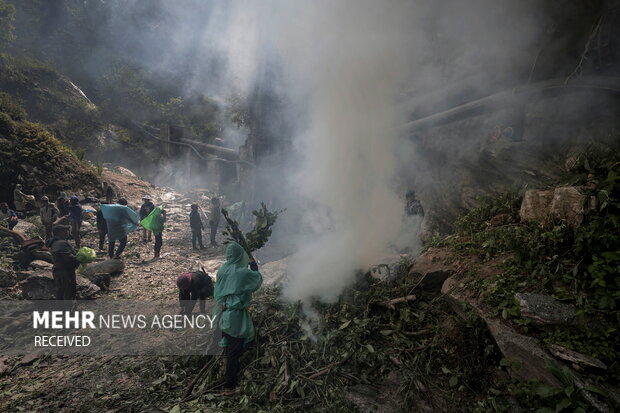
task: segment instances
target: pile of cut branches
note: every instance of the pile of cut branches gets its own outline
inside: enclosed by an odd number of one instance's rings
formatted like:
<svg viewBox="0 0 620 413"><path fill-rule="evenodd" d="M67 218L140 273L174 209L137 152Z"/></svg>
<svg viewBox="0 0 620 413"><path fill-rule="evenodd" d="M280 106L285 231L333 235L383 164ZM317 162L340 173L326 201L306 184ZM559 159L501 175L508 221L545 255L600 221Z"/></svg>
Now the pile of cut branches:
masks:
<svg viewBox="0 0 620 413"><path fill-rule="evenodd" d="M258 293L250 310L258 335L242 357L241 394L236 398L223 398L216 392L223 386L224 358L215 358L202 373L200 382L194 383L192 395L185 395L192 409L196 407L225 409L242 408L250 410L289 411L293 409L307 411L357 411L346 391L353 386L373 386L386 381L391 371L400 371L400 384L386 384L377 391L393 398L392 402L403 403L419 398L420 389L413 384L415 380L427 383L429 377L440 375L439 380L448 387L447 381L453 374L446 378L448 367L441 364L445 358L442 347L436 343L436 333L443 317L450 313L442 299L413 299L412 284L400 283L392 285L366 278L342 297L339 302L330 305L315 303L314 307L319 315L320 323L308 320L299 304L283 303L278 289L265 289ZM314 325L310 335L304 325Z"/></svg>

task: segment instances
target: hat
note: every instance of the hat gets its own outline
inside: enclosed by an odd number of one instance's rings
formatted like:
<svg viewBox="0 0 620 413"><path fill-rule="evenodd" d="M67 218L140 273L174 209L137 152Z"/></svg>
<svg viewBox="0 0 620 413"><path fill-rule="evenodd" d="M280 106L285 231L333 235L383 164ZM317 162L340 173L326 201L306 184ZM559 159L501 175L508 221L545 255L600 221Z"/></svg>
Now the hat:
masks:
<svg viewBox="0 0 620 413"><path fill-rule="evenodd" d="M184 290L188 290L191 285L192 277L192 273L186 272L181 274L177 277L176 283L179 289Z"/></svg>
<svg viewBox="0 0 620 413"><path fill-rule="evenodd" d="M66 192L60 192L60 198L62 199L66 199L67 197L67 196Z"/></svg>
<svg viewBox="0 0 620 413"><path fill-rule="evenodd" d="M41 199L41 201L49 201L49 198L46 196L42 196Z"/></svg>
<svg viewBox="0 0 620 413"><path fill-rule="evenodd" d="M144 200L151 200L151 197L149 195L145 195L141 198Z"/></svg>

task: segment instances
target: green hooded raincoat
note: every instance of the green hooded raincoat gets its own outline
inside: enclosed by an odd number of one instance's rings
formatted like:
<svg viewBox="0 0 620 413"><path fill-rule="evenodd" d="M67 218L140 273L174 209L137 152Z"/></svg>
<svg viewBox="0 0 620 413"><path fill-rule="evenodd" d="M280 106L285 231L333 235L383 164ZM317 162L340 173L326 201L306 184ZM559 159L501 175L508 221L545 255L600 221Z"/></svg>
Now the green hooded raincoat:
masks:
<svg viewBox="0 0 620 413"><path fill-rule="evenodd" d="M237 242L231 242L226 248L226 263L218 270L214 293L214 297L218 304L215 308L215 314L218 318L218 324L222 332L237 338L244 338L246 344L252 341L255 335L255 329L247 309L250 303L253 294L262 284L262 276L259 272L248 269L249 257L242 247ZM225 336L220 342L220 346L227 346Z"/></svg>

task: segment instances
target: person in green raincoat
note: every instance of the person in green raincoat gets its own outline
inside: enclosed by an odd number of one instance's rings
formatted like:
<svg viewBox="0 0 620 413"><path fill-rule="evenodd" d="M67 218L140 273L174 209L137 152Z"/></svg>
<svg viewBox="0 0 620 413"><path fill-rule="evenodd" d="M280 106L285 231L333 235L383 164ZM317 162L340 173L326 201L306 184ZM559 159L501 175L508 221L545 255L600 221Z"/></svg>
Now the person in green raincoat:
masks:
<svg viewBox="0 0 620 413"><path fill-rule="evenodd" d="M239 361L245 346L255 338L255 329L247 309L250 303L253 294L262 284L262 276L255 261L249 262L248 254L237 242L231 242L226 248L226 263L218 270L214 293L214 297L218 304L215 308L215 312L222 335L220 346L224 347L227 358L226 379L225 388L227 393L233 394L237 392L237 383L240 366ZM246 267L250 264L250 270Z"/></svg>

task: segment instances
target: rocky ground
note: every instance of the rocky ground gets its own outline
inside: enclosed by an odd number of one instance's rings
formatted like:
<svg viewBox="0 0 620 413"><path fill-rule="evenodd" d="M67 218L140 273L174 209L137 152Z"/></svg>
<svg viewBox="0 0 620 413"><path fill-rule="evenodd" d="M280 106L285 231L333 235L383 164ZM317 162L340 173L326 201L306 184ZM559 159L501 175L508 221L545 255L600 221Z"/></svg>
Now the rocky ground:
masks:
<svg viewBox="0 0 620 413"><path fill-rule="evenodd" d="M191 358L171 357L115 357L103 355L99 357L0 357L0 406L3 411L97 412L169 410L180 396L184 375L192 372ZM130 299L141 300L174 300L178 297L175 280L180 272L197 270L201 265L212 276L225 260L221 232L217 239L221 246L196 251L192 249L188 218L190 203L198 203L208 215L209 199L213 194L205 189L182 194L168 189L155 187L123 169L113 171L105 169L103 178L113 184L118 194L127 198L130 205L136 208L140 205L142 196L148 194L156 205L163 205L168 214L161 259L153 259L153 242L143 243L141 230L130 234L124 257L125 268L122 274L112 279L109 291L97 293L94 298L98 300ZM94 229L83 238L83 245L97 249L98 235ZM4 291L4 297L19 297L19 286ZM17 229L28 230L28 223L24 222ZM208 230L203 235L203 241L208 245ZM105 252L98 252L99 259L104 260ZM206 229L208 224L203 216Z"/></svg>

